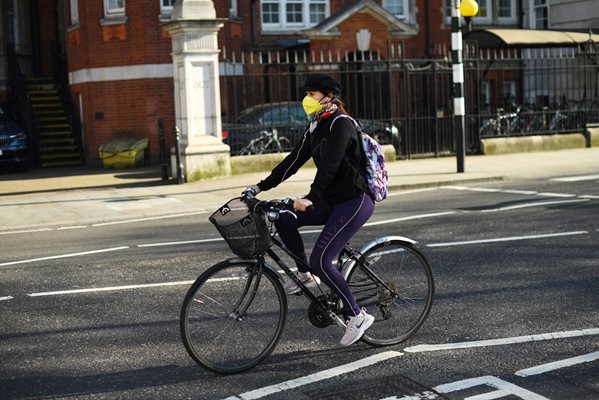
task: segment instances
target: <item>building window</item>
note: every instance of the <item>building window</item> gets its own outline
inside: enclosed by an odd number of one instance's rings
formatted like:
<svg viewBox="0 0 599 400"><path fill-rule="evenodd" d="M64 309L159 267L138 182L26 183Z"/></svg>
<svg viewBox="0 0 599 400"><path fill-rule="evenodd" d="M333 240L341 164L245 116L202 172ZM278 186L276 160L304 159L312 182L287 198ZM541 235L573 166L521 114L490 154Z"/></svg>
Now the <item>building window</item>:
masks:
<svg viewBox="0 0 599 400"><path fill-rule="evenodd" d="M71 25L75 25L79 23L78 12L78 0L70 0L70 13Z"/></svg>
<svg viewBox="0 0 599 400"><path fill-rule="evenodd" d="M261 0L261 12L262 30L267 31L295 30L308 28L314 26L327 17L328 13L328 4L329 0Z"/></svg>
<svg viewBox="0 0 599 400"><path fill-rule="evenodd" d="M317 24L321 21L325 19L326 15L326 4L323 0L322 2L311 2L310 7L310 25L313 26Z"/></svg>
<svg viewBox="0 0 599 400"><path fill-rule="evenodd" d="M477 0L479 10L477 14L473 19L473 23L486 24L496 23L501 24L512 24L516 22L515 9L515 0ZM451 15L452 0L445 0L446 23L450 23Z"/></svg>
<svg viewBox="0 0 599 400"><path fill-rule="evenodd" d="M531 3L531 29L549 29L549 11L548 7L547 0L532 0Z"/></svg>
<svg viewBox="0 0 599 400"><path fill-rule="evenodd" d="M160 0L161 12L161 14L168 14L172 13L173 2L174 4L175 0L174 0Z"/></svg>
<svg viewBox="0 0 599 400"><path fill-rule="evenodd" d="M512 18L513 16L513 7L512 0L499 0L498 5L498 10L497 14L499 18Z"/></svg>
<svg viewBox="0 0 599 400"><path fill-rule="evenodd" d="M408 19L409 10L407 9L409 8L408 4L408 0L383 0L383 7L398 18L403 19Z"/></svg>
<svg viewBox="0 0 599 400"><path fill-rule="evenodd" d="M286 9L286 22L289 24L296 24L303 25L303 5L301 0L287 0Z"/></svg>
<svg viewBox="0 0 599 400"><path fill-rule="evenodd" d="M236 0L230 0L230 17L238 17L238 1Z"/></svg>
<svg viewBox="0 0 599 400"><path fill-rule="evenodd" d="M117 15L124 15L125 13L125 0L104 0L104 6L105 14L106 16Z"/></svg>

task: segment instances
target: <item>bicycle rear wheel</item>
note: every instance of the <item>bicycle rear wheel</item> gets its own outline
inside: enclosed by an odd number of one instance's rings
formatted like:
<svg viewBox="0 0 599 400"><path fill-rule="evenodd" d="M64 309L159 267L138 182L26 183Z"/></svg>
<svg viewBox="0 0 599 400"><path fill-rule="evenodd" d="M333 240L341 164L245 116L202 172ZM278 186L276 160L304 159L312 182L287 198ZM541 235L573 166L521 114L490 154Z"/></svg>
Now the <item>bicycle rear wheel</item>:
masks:
<svg viewBox="0 0 599 400"><path fill-rule="evenodd" d="M254 367L273 351L281 336L287 313L287 299L277 273L256 261L224 261L212 267L198 277L186 295L181 312L180 325L183 342L190 356L201 366L211 371L226 374L241 372Z"/></svg>
<svg viewBox="0 0 599 400"><path fill-rule="evenodd" d="M407 340L417 332L426 319L432 306L434 291L434 283L432 271L427 260L422 254L412 243L398 239L386 239L365 250L359 262L355 262L348 276L347 280L359 304L367 309L375 318L373 325L368 329L361 340L373 346L384 346L397 344Z"/></svg>

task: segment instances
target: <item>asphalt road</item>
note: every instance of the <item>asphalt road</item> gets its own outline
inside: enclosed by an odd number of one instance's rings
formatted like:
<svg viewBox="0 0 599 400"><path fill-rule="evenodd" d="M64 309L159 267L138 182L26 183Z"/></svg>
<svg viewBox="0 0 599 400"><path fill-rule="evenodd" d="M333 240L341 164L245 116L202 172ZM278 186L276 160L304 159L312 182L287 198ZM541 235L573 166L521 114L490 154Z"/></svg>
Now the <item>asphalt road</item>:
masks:
<svg viewBox="0 0 599 400"><path fill-rule="evenodd" d="M416 337L396 347L373 349L361 343L345 348L337 344L342 333L336 326L321 330L308 323L304 298L292 296L286 332L273 355L251 371L233 376L219 376L199 368L187 355L179 337L178 318L181 302L192 280L207 267L231 255L204 215L116 225L72 227L2 235L0 263L0 399L44 399L48 398L109 399L187 398L192 399L462 399L472 396L483 399L506 397L528 399L599 399L599 177L572 181L528 180L398 192L379 205L371 221L352 241L357 246L381 235L401 235L417 240L433 265L437 288L435 302L430 317ZM312 244L317 235L305 233L305 241Z"/></svg>

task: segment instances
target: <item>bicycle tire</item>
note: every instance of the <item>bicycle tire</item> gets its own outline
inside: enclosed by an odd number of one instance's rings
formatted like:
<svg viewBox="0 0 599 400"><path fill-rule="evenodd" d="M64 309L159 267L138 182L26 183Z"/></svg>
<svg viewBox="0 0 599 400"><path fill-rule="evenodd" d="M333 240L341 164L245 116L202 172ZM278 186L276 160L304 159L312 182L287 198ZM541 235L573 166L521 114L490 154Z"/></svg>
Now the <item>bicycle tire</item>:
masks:
<svg viewBox="0 0 599 400"><path fill-rule="evenodd" d="M408 340L421 328L428 316L432 307L434 292L434 280L432 271L426 258L416 247L412 242L392 238L388 239L383 238L374 242L372 246L366 246L358 262L354 262L346 273L348 283L360 305L367 308L368 312L375 317L374 323L366 332L361 340L375 347L394 345ZM395 293L393 294L386 288L369 277L361 266L360 262L365 262L373 273L378 277Z"/></svg>
<svg viewBox="0 0 599 400"><path fill-rule="evenodd" d="M183 342L188 353L195 362L210 371L223 374L232 374L248 370L256 366L274 350L282 334L287 314L287 298L277 273L268 266L260 266L257 260L225 261L215 265L200 275L190 288L186 296L181 310L180 327ZM258 289L253 290L256 284ZM261 269L261 274L256 273Z"/></svg>

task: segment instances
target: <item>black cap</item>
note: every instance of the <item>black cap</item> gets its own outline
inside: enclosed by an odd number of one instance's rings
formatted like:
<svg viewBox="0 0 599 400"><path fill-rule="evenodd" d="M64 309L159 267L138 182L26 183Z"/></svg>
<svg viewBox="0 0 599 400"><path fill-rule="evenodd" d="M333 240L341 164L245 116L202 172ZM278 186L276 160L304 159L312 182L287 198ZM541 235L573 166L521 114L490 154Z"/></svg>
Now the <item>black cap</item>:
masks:
<svg viewBox="0 0 599 400"><path fill-rule="evenodd" d="M323 74L312 74L314 75L309 75L306 79L304 86L304 91L319 91L325 94L330 92L337 96L340 94L341 89L341 85L338 81L331 77L327 75Z"/></svg>

